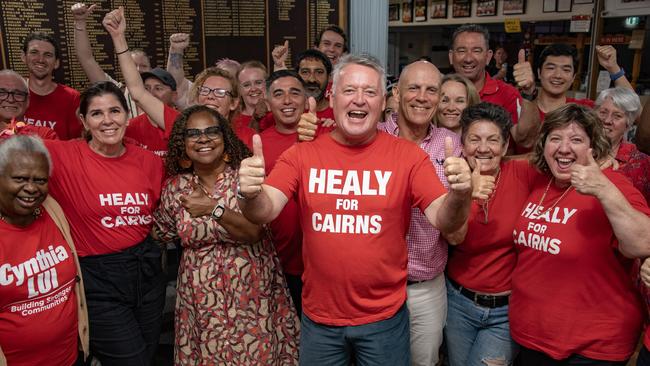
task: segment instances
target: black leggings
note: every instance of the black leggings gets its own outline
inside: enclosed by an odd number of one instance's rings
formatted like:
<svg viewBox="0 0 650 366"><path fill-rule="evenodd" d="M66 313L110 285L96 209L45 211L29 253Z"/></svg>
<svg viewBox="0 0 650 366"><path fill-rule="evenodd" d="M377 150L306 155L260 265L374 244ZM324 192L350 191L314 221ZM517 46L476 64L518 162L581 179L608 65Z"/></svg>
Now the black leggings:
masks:
<svg viewBox="0 0 650 366"><path fill-rule="evenodd" d="M100 360L103 366L146 366L150 364L158 344L162 321L162 312L164 304L165 283L161 265L161 251L158 245L147 239L142 243L118 253L80 258L89 315L90 345L92 355Z"/></svg>

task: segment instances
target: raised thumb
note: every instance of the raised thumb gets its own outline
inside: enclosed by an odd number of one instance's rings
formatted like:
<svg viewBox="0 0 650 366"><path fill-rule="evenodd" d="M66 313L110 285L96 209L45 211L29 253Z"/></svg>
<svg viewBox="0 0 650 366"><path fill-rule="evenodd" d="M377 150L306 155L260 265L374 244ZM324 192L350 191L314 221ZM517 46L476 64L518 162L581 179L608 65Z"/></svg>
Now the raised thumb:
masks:
<svg viewBox="0 0 650 366"><path fill-rule="evenodd" d="M316 114L316 102L314 97L309 97L308 100L308 112L314 114Z"/></svg>
<svg viewBox="0 0 650 366"><path fill-rule="evenodd" d="M526 53L524 49L520 49L518 55L518 63L523 63L527 62L526 55Z"/></svg>
<svg viewBox="0 0 650 366"><path fill-rule="evenodd" d="M454 145L451 137L447 136L446 138L445 136L445 159L454 156Z"/></svg>
<svg viewBox="0 0 650 366"><path fill-rule="evenodd" d="M253 155L262 159L263 161L264 157L263 152L263 147L262 143L261 138L258 134L255 134L252 139L252 141Z"/></svg>
<svg viewBox="0 0 650 366"><path fill-rule="evenodd" d="M475 162L475 167L471 174L479 176L481 175L481 164L482 164L480 160L475 158L474 160Z"/></svg>

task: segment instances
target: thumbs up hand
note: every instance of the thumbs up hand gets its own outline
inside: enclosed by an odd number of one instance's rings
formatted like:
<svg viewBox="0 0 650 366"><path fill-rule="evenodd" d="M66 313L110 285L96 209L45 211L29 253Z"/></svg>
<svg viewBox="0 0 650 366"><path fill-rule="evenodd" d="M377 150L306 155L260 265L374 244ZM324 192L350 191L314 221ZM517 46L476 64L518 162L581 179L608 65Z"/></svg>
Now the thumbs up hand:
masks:
<svg viewBox="0 0 650 366"><path fill-rule="evenodd" d="M445 137L445 160L443 165L446 178L449 184L450 191L456 191L462 193L471 192L472 188L472 182L470 169L465 159L454 156L454 145L451 137Z"/></svg>
<svg viewBox="0 0 650 366"><path fill-rule="evenodd" d="M308 112L302 114L297 128L298 136L298 141L311 141L315 138L316 132L318 125L318 119L316 113L316 100L312 97L308 97Z"/></svg>
<svg viewBox="0 0 650 366"><path fill-rule="evenodd" d="M474 159L476 163L475 162L475 167L472 173L472 187L473 185L472 198L475 199L484 200L488 200L494 191L496 187L495 182L495 177L491 175L481 175L481 161L477 159Z"/></svg>
<svg viewBox="0 0 650 366"><path fill-rule="evenodd" d="M527 60L525 54L525 50L521 49L518 54L518 62L514 65L513 70L513 76L517 85L525 94L530 95L534 94L535 84L535 79L531 64Z"/></svg>
<svg viewBox="0 0 650 366"><path fill-rule="evenodd" d="M576 161L571 168L571 184L579 193L596 197L606 191L611 183L607 177L602 172L601 168L594 158L592 153L592 149L589 150L586 164L581 164Z"/></svg>
<svg viewBox="0 0 650 366"><path fill-rule="evenodd" d="M253 199L262 191L262 187L265 177L265 165L263 153L263 148L261 139L259 135L255 134L253 137L253 156L246 158L241 162L239 172L239 192L247 199Z"/></svg>

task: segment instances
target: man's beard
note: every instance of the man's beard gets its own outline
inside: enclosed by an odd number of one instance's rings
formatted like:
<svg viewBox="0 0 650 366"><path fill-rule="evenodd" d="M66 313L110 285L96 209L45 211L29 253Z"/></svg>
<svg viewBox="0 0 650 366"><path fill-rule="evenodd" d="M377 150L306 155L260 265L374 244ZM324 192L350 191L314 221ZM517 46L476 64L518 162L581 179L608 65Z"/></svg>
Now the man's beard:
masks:
<svg viewBox="0 0 650 366"><path fill-rule="evenodd" d="M314 82L306 82L305 84L306 90L306 94L310 97L314 97L316 101L320 101L324 98L325 94L326 88L321 88L321 84ZM311 88L317 88L317 92L312 90Z"/></svg>

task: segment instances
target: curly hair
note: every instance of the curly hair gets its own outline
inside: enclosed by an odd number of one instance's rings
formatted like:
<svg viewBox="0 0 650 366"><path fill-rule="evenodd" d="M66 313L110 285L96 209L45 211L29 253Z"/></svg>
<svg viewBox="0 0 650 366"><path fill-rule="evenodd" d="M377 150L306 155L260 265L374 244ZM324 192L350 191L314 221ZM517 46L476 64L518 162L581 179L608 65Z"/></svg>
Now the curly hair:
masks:
<svg viewBox="0 0 650 366"><path fill-rule="evenodd" d="M602 125L593 111L581 105L569 103L546 115L537 141L535 144L530 161L542 172L549 173L550 169L544 155L544 150L547 137L552 131L563 128L573 123L575 123L582 128L590 139L590 145L595 160L600 161L609 155L611 150L611 145Z"/></svg>
<svg viewBox="0 0 650 366"><path fill-rule="evenodd" d="M190 117L196 114L204 113L210 116L216 124L222 128L223 134L224 154L228 154L229 161L226 163L236 170L243 159L252 155L247 146L236 136L227 120L216 111L208 107L200 105L194 105L184 110L177 118L174 123L168 145L168 151L165 163L167 174L171 176L184 173L191 173L193 170L191 166L187 168L183 168L180 164L181 159L187 159L185 141L185 136L186 124Z"/></svg>

